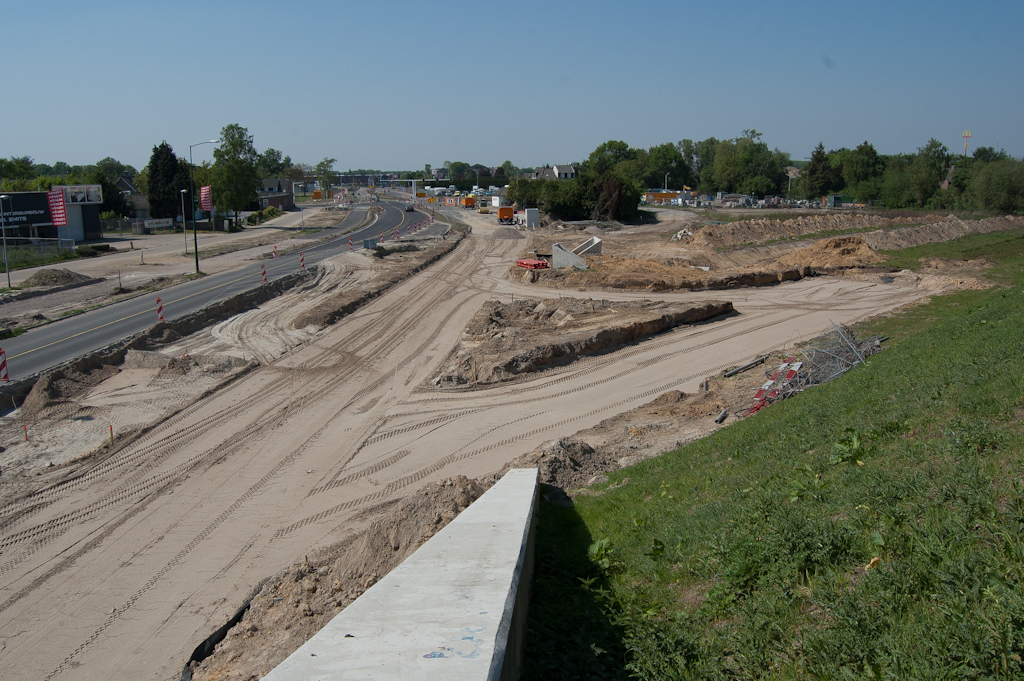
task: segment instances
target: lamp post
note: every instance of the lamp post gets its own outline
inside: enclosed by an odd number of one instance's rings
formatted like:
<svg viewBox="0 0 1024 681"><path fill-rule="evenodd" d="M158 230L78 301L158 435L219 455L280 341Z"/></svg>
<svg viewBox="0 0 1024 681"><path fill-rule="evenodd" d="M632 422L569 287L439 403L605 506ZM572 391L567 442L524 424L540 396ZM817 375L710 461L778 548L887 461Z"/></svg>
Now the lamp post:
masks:
<svg viewBox="0 0 1024 681"><path fill-rule="evenodd" d="M183 235L184 237L185 253L187 256L187 232L185 220L186 217L184 200L185 202L185 194L189 190L183 189L180 190L182 206Z"/></svg>
<svg viewBox="0 0 1024 681"><path fill-rule="evenodd" d="M665 175L665 183L664 181L665 190L663 190L667 193L668 192L667 185L667 181L670 175L671 174L667 173Z"/></svg>
<svg viewBox="0 0 1024 681"><path fill-rule="evenodd" d="M8 289L11 289L11 283L9 271L6 244L6 222L5 215L3 211L3 201L6 200L10 201L11 196L5 195L0 195L0 232L2 232L3 257L7 279Z"/></svg>
<svg viewBox="0 0 1024 681"><path fill-rule="evenodd" d="M207 144L216 144L220 142L219 138L218 140L214 140L206 141L190 145L189 150L190 174L190 192L191 204L193 208L192 223L194 242L196 275L200 274L199 265L198 248L195 219L194 214L194 175L192 153L192 147Z"/></svg>

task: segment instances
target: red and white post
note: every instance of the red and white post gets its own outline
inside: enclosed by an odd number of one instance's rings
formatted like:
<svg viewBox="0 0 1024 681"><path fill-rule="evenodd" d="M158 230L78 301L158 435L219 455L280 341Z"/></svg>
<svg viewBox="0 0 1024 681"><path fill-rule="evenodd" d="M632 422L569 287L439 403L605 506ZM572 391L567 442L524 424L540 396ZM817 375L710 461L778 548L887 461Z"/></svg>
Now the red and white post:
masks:
<svg viewBox="0 0 1024 681"><path fill-rule="evenodd" d="M6 356L5 351L0 347L0 381L10 381L9 375Z"/></svg>
<svg viewBox="0 0 1024 681"><path fill-rule="evenodd" d="M299 260L300 264L300 269L305 269L305 267L304 252L300 252L300 256Z"/></svg>
<svg viewBox="0 0 1024 681"><path fill-rule="evenodd" d="M161 322L165 322L164 318L162 301L159 295L156 299L156 305L158 321Z"/></svg>
<svg viewBox="0 0 1024 681"><path fill-rule="evenodd" d="M267 281L267 277L266 266L263 264L260 265L261 271L261 277L263 282L266 283Z"/></svg>
<svg viewBox="0 0 1024 681"><path fill-rule="evenodd" d="M272 257L275 258L277 257L277 245L275 244L274 243L273 248Z"/></svg>
<svg viewBox="0 0 1024 681"><path fill-rule="evenodd" d="M348 239L348 243L350 251L354 251L354 247L352 238L350 236Z"/></svg>

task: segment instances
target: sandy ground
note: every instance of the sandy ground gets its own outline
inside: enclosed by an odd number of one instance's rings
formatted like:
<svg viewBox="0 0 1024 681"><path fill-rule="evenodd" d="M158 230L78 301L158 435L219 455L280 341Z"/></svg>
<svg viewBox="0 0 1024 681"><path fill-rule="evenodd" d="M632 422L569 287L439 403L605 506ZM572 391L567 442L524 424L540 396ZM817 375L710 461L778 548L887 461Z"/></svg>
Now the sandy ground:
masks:
<svg viewBox="0 0 1024 681"><path fill-rule="evenodd" d="M184 348L221 372L222 387L192 402L170 399L139 434L100 454L78 458L96 440L76 435L76 447L64 447L63 464L49 469L38 455L28 474L2 484L17 485L18 500L4 505L0 521L0 675L4 678L175 679L194 647L225 621L260 582L306 556L357 537L371 525L374 510L416 497L423 488L455 476L486 477L520 456L582 430L595 428L671 391L697 392L701 381L764 352L788 348L835 323L850 323L920 299L929 292L918 287L822 276L763 288L709 292L661 292L657 299L684 305L728 297L738 314L675 329L639 343L544 371L535 379L466 392L434 391L429 383L482 303L535 295L538 287L508 279L508 264L525 249L525 240L495 238L494 216L458 212L475 230L454 252L328 328L293 328L302 307L359 277L373 278L373 264L357 253L341 255L316 288L282 298L167 350L172 357ZM167 395L175 367L142 357L91 389L88 407L120 414L144 392ZM260 364L244 372L216 359L251 352ZM650 292L618 290L600 294L609 300L648 301ZM667 432L643 446L652 450L679 437ZM644 424L619 422L615 427L633 429L639 439ZM76 414L68 414L67 428L80 428Z"/></svg>

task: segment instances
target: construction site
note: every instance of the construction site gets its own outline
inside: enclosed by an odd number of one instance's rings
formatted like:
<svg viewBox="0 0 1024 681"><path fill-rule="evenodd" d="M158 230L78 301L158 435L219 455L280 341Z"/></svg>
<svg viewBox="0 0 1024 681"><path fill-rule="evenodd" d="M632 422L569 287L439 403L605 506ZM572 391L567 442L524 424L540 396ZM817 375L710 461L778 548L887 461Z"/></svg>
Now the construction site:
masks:
<svg viewBox="0 0 1024 681"><path fill-rule="evenodd" d="M554 223L527 229L506 213L481 213L453 203L437 213L454 228L443 237L403 236L399 247L352 251L325 261L297 284L196 329L168 326L129 350L90 354L43 376L21 404L0 419L0 575L0 672L8 678L154 678L251 679L264 675L483 493L510 467L538 467L547 498L570 500L607 473L681 446L852 370L885 347L885 337L857 338L850 325L950 291L990 287L985 262L933 259L915 272L884 267L885 252L974 234L1024 228L1022 217L995 217L970 222L939 214L908 218L795 211L793 219L724 219L673 208L652 209L640 224ZM72 287L25 302L11 318L51 318L87 303L75 295L114 276L96 271L38 274L43 286ZM269 241L231 255L238 263L267 252Z"/></svg>

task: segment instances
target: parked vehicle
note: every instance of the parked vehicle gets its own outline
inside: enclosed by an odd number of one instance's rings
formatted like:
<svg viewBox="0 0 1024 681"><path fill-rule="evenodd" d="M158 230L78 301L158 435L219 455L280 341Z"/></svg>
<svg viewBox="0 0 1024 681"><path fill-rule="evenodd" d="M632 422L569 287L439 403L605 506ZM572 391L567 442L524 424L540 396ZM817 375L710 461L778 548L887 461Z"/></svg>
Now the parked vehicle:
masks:
<svg viewBox="0 0 1024 681"><path fill-rule="evenodd" d="M514 220L514 209L510 206L500 206L497 211L499 224L513 224Z"/></svg>

